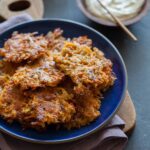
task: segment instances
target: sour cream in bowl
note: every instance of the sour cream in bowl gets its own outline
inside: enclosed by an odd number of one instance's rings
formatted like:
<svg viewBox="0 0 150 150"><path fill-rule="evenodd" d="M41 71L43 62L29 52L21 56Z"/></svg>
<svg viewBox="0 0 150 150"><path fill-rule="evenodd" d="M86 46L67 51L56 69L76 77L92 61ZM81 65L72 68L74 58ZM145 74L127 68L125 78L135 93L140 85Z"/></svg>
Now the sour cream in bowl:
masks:
<svg viewBox="0 0 150 150"><path fill-rule="evenodd" d="M150 3L148 0L101 0L102 3L117 17L122 21L123 21L125 25L129 25L138 21L145 15L149 7L149 3ZM80 8L87 17L96 22L105 25L112 26L116 26L116 24L115 22L108 13L99 3L97 0L77 0L78 4Z"/></svg>
<svg viewBox="0 0 150 150"><path fill-rule="evenodd" d="M146 0L101 0L102 3L116 16L122 20L127 20L131 18L136 16L140 10L143 5L145 1ZM112 19L105 9L99 4L97 0L86 0L86 3L88 10L96 16L107 20L112 20Z"/></svg>

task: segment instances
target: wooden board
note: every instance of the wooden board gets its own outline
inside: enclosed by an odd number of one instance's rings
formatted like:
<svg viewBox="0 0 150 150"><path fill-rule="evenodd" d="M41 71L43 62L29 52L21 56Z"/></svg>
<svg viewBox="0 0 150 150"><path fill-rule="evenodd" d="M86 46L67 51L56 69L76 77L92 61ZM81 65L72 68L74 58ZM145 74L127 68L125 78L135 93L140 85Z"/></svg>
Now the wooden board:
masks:
<svg viewBox="0 0 150 150"><path fill-rule="evenodd" d="M118 115L124 120L126 124L123 130L125 130L123 131L129 135L133 130L135 126L136 122L136 113L134 105L128 91L126 92L126 96L118 112Z"/></svg>
<svg viewBox="0 0 150 150"><path fill-rule="evenodd" d="M35 19L39 19L43 17L44 12L44 8L43 1L41 0L0 0L0 17L4 19L5 20L6 20L13 16L18 15L22 13L26 13L25 12L29 14Z"/></svg>

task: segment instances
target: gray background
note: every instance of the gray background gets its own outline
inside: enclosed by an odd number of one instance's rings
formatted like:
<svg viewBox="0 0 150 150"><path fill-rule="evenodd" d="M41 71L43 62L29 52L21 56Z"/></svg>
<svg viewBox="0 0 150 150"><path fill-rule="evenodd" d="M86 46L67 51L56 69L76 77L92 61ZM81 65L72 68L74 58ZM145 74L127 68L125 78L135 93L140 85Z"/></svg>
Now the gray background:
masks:
<svg viewBox="0 0 150 150"><path fill-rule="evenodd" d="M91 21L84 16L77 6L76 0L44 0L45 10L44 17L51 18L62 18L69 19L83 23L88 25L96 29L102 33L110 39L119 50L125 62L127 68L128 74L128 88L135 105L137 113L137 124L135 129L132 135L129 139L129 142L127 146L126 150L150 150L150 100L149 96L150 92L150 39L150 13L139 22L131 26L130 29L137 36L139 40L138 42L134 42L127 37L120 29L113 28L103 27Z"/></svg>

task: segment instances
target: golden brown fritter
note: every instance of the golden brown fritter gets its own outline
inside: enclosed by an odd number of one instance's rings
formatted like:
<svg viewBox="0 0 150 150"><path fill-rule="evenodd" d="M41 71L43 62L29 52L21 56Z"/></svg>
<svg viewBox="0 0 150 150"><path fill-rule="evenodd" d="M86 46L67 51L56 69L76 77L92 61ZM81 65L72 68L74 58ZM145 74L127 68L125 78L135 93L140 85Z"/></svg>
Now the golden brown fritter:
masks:
<svg viewBox="0 0 150 150"><path fill-rule="evenodd" d="M21 91L19 87L15 86L12 82L13 81L9 81L1 92L0 95L0 115L4 118L9 122L11 122L15 120L19 122L27 127L31 127L39 129L42 128L46 127L47 124L51 124L58 123L62 122L63 123L70 121L71 117L75 113L75 109L73 104L68 101L72 98L72 94L68 94L66 90L62 88L58 87L54 88L48 88L39 90L32 92L31 91L24 93Z"/></svg>
<svg viewBox="0 0 150 150"><path fill-rule="evenodd" d="M22 108L24 107L28 100L19 89L15 86L14 85L10 80L8 83L7 81L7 83L3 89L0 94L0 115L9 122L11 122L15 120L18 120L22 118L21 113Z"/></svg>
<svg viewBox="0 0 150 150"><path fill-rule="evenodd" d="M70 121L71 118L75 111L74 105L70 102L68 101L72 99L72 94L68 94L66 90L65 89L60 87L52 88L49 87L49 88L42 89L31 93L31 99L29 103L23 108L24 121L28 123L29 121L31 126L38 129L43 128L44 128L49 124L64 123Z"/></svg>
<svg viewBox="0 0 150 150"><path fill-rule="evenodd" d="M113 85L115 77L112 74L112 65L111 61L105 58L103 53L96 48L93 49L93 50L86 46L87 45L82 45L75 43L70 42L66 42L61 52L59 53L54 55L54 60L56 61L56 65L67 75L69 76L76 85L75 90L78 94L85 92L88 88L92 87L93 88L99 88L104 90Z"/></svg>
<svg viewBox="0 0 150 150"><path fill-rule="evenodd" d="M76 97L72 100L75 106L76 113L75 113L70 121L64 125L65 127L69 129L76 128L80 128L80 127L88 124L93 121L99 116L100 116L99 107L100 109L100 103L101 103L99 98L98 96L94 96L91 92L91 94L87 96Z"/></svg>
<svg viewBox="0 0 150 150"><path fill-rule="evenodd" d="M55 67L55 63L51 57L45 56L46 57L42 58L31 65L26 66L22 67L19 68L13 76L12 79L15 85L20 85L20 87L24 90L29 88L34 89L38 87L42 87L49 86L53 87L58 85L63 79L64 78L64 74Z"/></svg>
<svg viewBox="0 0 150 150"><path fill-rule="evenodd" d="M52 52L56 51L54 52L60 52L62 49L66 41L70 41L78 43L82 45L86 45L87 46L92 47L92 40L90 39L86 36L80 36L72 39L63 37L62 34L63 36L63 30L59 29L61 28L58 28L54 29L54 31L47 32L49 33L46 36L47 41L48 39L48 49L52 51Z"/></svg>
<svg viewBox="0 0 150 150"><path fill-rule="evenodd" d="M4 48L1 48L0 51L0 56L3 56L6 61L10 62L19 63L26 60L28 61L32 61L40 57L47 52L47 47L48 43L44 36L40 35L41 36L36 36L35 37L36 33L19 33L15 32L11 35L13 36L7 40L4 45Z"/></svg>

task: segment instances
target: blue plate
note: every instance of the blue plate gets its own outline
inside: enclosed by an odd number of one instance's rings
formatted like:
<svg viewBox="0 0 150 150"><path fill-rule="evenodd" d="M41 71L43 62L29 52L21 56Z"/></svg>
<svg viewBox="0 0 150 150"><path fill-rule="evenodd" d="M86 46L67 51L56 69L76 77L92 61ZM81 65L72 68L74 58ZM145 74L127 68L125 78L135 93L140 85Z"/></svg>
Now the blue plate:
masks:
<svg viewBox="0 0 150 150"><path fill-rule="evenodd" d="M58 27L62 28L64 31L64 36L70 38L79 36L86 35L93 40L93 44L104 52L105 56L110 59L113 63L113 71L115 72L117 79L115 82L114 86L105 93L101 108L100 107L101 115L95 121L86 126L82 127L79 129L69 130L71 131L65 130L56 130L51 127L48 128L45 132L41 133L31 129L26 130L22 130L21 124L17 123L9 124L4 120L0 118L0 130L11 135L20 139L26 140L31 142L42 143L60 143L72 141L86 136L97 131L97 130L102 128L113 116L116 112L122 102L124 98L127 85L127 75L125 66L121 56L118 51L112 43L104 36L95 30L91 28L76 22L59 19L54 19L50 20L45 20L33 21L21 24L11 28L1 35L0 36L0 47L3 47L4 42L10 37L13 31L18 31L24 33L37 31L41 34L46 34L50 30L52 30Z"/></svg>

